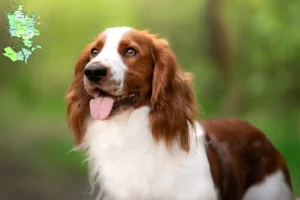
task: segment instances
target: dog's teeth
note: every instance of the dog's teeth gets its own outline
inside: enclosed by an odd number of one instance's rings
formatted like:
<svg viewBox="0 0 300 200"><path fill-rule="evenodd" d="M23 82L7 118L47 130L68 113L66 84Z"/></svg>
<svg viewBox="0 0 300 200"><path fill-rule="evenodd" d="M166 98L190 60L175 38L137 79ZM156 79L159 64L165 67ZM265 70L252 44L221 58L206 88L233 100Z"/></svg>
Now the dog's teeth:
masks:
<svg viewBox="0 0 300 200"><path fill-rule="evenodd" d="M95 98L97 98L99 95L99 91L97 90L96 89L94 94Z"/></svg>

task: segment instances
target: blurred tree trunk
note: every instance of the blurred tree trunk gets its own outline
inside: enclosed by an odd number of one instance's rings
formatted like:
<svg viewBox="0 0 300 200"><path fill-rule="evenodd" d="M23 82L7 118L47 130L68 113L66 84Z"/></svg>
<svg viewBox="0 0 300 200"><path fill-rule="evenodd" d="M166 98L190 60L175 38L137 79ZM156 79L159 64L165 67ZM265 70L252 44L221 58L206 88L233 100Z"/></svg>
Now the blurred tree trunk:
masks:
<svg viewBox="0 0 300 200"><path fill-rule="evenodd" d="M221 15L222 5L221 0L208 0L208 3L206 11L206 22L208 42L208 53L214 62L216 62L217 66L221 71L222 75L227 82L231 76L231 50L228 35L224 21Z"/></svg>
<svg viewBox="0 0 300 200"><path fill-rule="evenodd" d="M220 71L222 75L224 83L224 87L225 97L222 105L224 112L229 113L238 113L242 111L245 103L242 93L242 83L239 79L236 69L232 68L234 67L233 58L234 50L232 45L232 41L230 40L229 33L223 13L226 11L225 6L228 1L222 0L208 0L206 12L206 21L205 21L207 33L206 36L208 45L207 52L217 67Z"/></svg>

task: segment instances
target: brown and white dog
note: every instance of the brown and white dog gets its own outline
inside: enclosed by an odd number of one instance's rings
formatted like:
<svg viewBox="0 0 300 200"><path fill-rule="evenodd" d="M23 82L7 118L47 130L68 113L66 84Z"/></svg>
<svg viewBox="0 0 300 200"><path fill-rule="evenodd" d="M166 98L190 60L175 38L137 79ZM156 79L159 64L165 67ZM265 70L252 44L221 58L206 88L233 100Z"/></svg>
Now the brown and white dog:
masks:
<svg viewBox="0 0 300 200"><path fill-rule="evenodd" d="M245 121L236 119L210 120L197 122L197 105L191 84L192 75L184 72L179 66L174 55L169 46L167 41L145 31L141 31L127 27L108 28L84 49L76 65L74 79L66 94L68 122L70 127L74 133L77 144L87 151L89 162L94 183L101 186L99 197L103 199L126 200L280 200L293 200L291 183L288 170L283 158L261 131Z"/></svg>

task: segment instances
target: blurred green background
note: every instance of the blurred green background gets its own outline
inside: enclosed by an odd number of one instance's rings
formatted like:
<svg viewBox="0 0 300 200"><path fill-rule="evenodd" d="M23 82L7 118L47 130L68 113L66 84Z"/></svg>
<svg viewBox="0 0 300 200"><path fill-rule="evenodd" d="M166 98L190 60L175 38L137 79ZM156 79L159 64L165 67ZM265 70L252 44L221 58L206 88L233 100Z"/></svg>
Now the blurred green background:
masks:
<svg viewBox="0 0 300 200"><path fill-rule="evenodd" d="M300 28L300 0L283 1L275 0L188 0L184 1L160 0L92 0L88 1L46 0L14 1L19 4L26 4L25 10L39 15L41 24L35 27L41 31L41 35L32 39L44 49L35 51L28 61L28 66L21 62L14 63L4 56L0 57L0 199L7 200L17 199L72 200L90 199L87 166L82 153L69 152L73 146L73 140L65 119L65 109L64 94L72 78L74 65L80 53L88 42L106 27L119 26L131 26L141 29L148 29L154 33L158 33L168 39L183 68L194 73L197 98L202 111L201 118L226 117L238 117L249 121L263 130L285 157L291 173L295 194L300 194ZM1 0L0 5L0 45L1 49L18 41L7 36L7 20L2 13L10 11L8 5L13 6L12 1Z"/></svg>

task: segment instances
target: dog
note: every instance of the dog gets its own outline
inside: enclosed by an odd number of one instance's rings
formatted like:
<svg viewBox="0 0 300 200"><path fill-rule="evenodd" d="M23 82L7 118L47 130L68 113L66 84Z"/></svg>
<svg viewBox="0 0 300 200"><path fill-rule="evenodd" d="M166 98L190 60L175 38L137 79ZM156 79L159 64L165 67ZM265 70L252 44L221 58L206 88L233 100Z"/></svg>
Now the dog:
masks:
<svg viewBox="0 0 300 200"><path fill-rule="evenodd" d="M220 119L197 121L198 109L191 81L194 76L180 68L175 56L166 40L148 32L128 27L114 27L107 29L98 35L84 50L79 57L75 69L73 80L66 93L68 123L75 136L76 144L87 152L93 185L100 185L98 198L108 200L211 200L293 200L292 187L289 172L283 157L260 130L249 123L238 119Z"/></svg>

